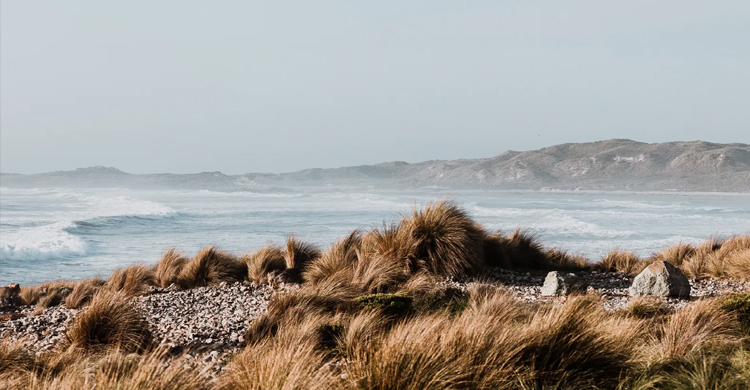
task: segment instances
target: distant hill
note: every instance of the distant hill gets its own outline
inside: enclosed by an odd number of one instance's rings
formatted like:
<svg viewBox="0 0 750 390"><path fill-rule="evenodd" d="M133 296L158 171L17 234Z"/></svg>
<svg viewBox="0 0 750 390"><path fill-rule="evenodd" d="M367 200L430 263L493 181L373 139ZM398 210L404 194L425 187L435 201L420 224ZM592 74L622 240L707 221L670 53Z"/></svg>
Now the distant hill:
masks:
<svg viewBox="0 0 750 390"><path fill-rule="evenodd" d="M329 185L352 186L372 185L379 187L413 187L438 186L456 188L533 189L649 190L750 192L750 144L717 144L700 141L650 144L621 139L589 143L569 143L526 152L508 151L491 158L429 161L418 163L395 162L328 169L312 169L280 174L249 173L242 175L225 175L219 172L208 172L193 174L162 174L130 175L114 168L96 167L31 175L17 175L3 174L0 178L0 185L7 187L105 187L205 189L227 191L282 186Z"/></svg>

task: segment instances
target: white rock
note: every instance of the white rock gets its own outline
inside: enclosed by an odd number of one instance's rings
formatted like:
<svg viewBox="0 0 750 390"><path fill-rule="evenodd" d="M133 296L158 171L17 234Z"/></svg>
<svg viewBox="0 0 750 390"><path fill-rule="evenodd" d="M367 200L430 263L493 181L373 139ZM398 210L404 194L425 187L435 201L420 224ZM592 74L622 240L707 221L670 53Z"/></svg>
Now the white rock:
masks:
<svg viewBox="0 0 750 390"><path fill-rule="evenodd" d="M632 285L629 290L630 296L657 296L686 298L690 298L691 287L687 278L680 269L665 261L657 261L645 268L634 280Z"/></svg>

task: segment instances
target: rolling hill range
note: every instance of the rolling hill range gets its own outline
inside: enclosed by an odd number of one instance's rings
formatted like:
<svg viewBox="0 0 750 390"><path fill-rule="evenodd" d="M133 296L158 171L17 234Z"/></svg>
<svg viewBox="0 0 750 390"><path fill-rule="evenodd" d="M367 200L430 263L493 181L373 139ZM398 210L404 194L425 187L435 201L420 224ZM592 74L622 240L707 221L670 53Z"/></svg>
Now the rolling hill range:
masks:
<svg viewBox="0 0 750 390"><path fill-rule="evenodd" d="M490 158L428 161L417 163L396 162L327 169L310 169L282 174L252 173L240 175L226 175L219 172L208 172L192 174L129 174L113 168L96 167L29 175L1 174L0 185L4 187L103 187L204 189L224 191L247 190L278 190L283 187L304 186L366 186L410 188L432 186L455 188L516 189L576 189L597 190L750 192L750 145L738 143L730 144L718 144L699 141L649 144L630 140L617 139L588 143L574 143L557 145L533 151L508 151Z"/></svg>

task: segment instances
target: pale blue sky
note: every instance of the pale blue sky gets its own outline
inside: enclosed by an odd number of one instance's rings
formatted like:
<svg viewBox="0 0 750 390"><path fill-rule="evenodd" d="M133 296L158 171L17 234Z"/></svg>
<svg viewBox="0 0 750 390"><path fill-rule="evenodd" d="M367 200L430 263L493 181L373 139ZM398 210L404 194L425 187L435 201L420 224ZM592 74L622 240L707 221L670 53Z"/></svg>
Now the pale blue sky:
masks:
<svg viewBox="0 0 750 390"><path fill-rule="evenodd" d="M700 139L715 142L750 142L750 1L444 1L219 1L1 1L0 6L0 171L30 173L97 165L114 166L131 173L221 171L229 173L288 171L311 167L330 167L398 160L413 162L432 159L488 157L509 150L529 150L560 143L626 138L649 142Z"/></svg>

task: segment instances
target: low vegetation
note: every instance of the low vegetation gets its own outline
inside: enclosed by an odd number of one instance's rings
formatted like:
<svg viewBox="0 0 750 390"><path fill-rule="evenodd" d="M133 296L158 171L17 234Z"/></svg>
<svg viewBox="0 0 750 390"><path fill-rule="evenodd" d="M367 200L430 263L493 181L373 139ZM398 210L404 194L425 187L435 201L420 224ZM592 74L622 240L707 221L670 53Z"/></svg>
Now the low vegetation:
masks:
<svg viewBox="0 0 750 390"><path fill-rule="evenodd" d="M554 303L520 302L507 291L481 283L483 273L494 267L533 273L554 270L637 273L654 260L670 261L691 278L723 278L750 279L750 236L713 239L701 245L680 244L645 259L618 249L593 263L580 256L541 245L531 234L519 230L506 234L486 231L454 204L441 201L404 217L400 222L346 236L325 251L291 236L284 247L269 246L239 257L208 246L190 260L172 248L154 267L138 265L115 271L107 280L57 281L21 289L23 303L43 308L60 303L81 310L67 329L67 342L56 350L33 357L22 345L0 340L0 388L57 389L333 389L345 390L406 389L750 389L750 293L696 300L677 310L668 309L660 298L635 298L622 310L606 311L596 295L572 296ZM284 282L300 283L300 287L274 296L266 312L252 320L246 333L244 349L236 354L215 381L154 345L147 326L129 299L159 286L185 289L236 281L274 284ZM439 282L472 275L480 282L465 290Z"/></svg>

